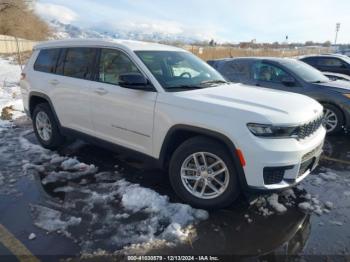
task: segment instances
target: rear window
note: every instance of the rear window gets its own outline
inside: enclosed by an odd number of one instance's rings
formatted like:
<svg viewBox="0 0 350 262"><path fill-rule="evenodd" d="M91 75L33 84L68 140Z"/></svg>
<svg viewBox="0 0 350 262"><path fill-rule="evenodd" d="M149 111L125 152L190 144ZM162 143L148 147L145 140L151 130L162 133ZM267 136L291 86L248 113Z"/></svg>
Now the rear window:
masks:
<svg viewBox="0 0 350 262"><path fill-rule="evenodd" d="M55 73L55 69L58 57L59 57L60 49L56 48L58 49L47 49L41 50L34 64L34 70L42 72L53 73Z"/></svg>
<svg viewBox="0 0 350 262"><path fill-rule="evenodd" d="M94 61L96 52L96 48L69 48L66 52L63 69L63 75L76 78L87 79L91 79L93 73Z"/></svg>

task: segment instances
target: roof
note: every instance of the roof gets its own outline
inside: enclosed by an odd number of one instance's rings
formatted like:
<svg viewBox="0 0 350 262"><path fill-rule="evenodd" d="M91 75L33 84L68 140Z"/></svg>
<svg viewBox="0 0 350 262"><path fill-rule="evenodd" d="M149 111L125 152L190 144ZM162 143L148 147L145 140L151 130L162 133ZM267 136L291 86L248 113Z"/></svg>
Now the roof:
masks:
<svg viewBox="0 0 350 262"><path fill-rule="evenodd" d="M317 54L319 55L315 54L313 55L305 55L300 58L303 59L301 58L317 57L330 57L343 58L347 58L347 56L342 54Z"/></svg>
<svg viewBox="0 0 350 262"><path fill-rule="evenodd" d="M136 51L147 50L170 51L184 51L183 49L171 46L148 42L130 40L104 39L66 39L64 40L54 40L50 41L42 42L35 46L34 49L54 48L59 47L72 47L77 46L82 47L86 46L103 47L118 47L122 49L126 49Z"/></svg>
<svg viewBox="0 0 350 262"><path fill-rule="evenodd" d="M214 62L227 61L242 60L240 59L249 60L268 60L276 62L281 62L291 60L293 61L297 59L292 58L276 57L235 57L233 58L227 58L212 60L208 60L208 62Z"/></svg>

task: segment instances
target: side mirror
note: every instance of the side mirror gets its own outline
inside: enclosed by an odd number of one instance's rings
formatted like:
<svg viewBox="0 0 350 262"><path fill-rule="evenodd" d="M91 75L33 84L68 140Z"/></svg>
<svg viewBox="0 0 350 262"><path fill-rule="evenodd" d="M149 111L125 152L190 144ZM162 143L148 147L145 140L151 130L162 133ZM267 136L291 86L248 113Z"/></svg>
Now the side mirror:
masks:
<svg viewBox="0 0 350 262"><path fill-rule="evenodd" d="M121 74L119 77L119 85L126 88L141 90L146 90L148 91L153 90L150 83L148 79L145 78L142 74L136 73L129 73L125 74Z"/></svg>
<svg viewBox="0 0 350 262"><path fill-rule="evenodd" d="M294 78L289 76L286 76L282 78L281 82L286 86L291 87L296 85L296 82Z"/></svg>

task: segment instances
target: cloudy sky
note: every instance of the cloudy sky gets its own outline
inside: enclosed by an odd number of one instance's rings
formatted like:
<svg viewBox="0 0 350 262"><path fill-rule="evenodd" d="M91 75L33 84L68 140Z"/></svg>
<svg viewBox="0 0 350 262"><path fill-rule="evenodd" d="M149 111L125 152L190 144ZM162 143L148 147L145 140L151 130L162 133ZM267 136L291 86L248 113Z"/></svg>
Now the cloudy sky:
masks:
<svg viewBox="0 0 350 262"><path fill-rule="evenodd" d="M130 30L139 29L150 31L174 34L193 35L205 38L213 38L221 42L226 41L240 42L255 39L260 42L284 41L287 34L290 42L304 42L309 40L323 42L328 40L334 41L336 23L340 21L341 25L338 39L339 43L350 43L350 0L268 0L264 1L256 0L156 0L38 0L36 11L46 19L56 19L65 23L71 23L86 28L95 28L111 30L120 28Z"/></svg>

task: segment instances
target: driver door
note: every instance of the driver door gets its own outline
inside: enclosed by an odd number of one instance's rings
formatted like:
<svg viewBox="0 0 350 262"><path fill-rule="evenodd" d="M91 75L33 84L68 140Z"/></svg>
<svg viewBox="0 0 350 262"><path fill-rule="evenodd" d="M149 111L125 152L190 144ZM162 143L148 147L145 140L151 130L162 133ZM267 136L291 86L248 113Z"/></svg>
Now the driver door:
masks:
<svg viewBox="0 0 350 262"><path fill-rule="evenodd" d="M303 88L294 77L284 70L276 65L271 64L267 62L262 62L260 61L253 64L253 72L252 76L256 86L274 89L291 92L299 93L303 93ZM294 80L294 84L283 81L287 79Z"/></svg>
<svg viewBox="0 0 350 262"><path fill-rule="evenodd" d="M140 73L139 69L125 53L119 50L106 48L100 50L100 58L98 62L98 72L91 100L92 118L96 136L104 140L147 154L151 154L152 150L153 126L154 110L157 94L153 91L136 90L119 86L120 79L119 78L120 74Z"/></svg>

